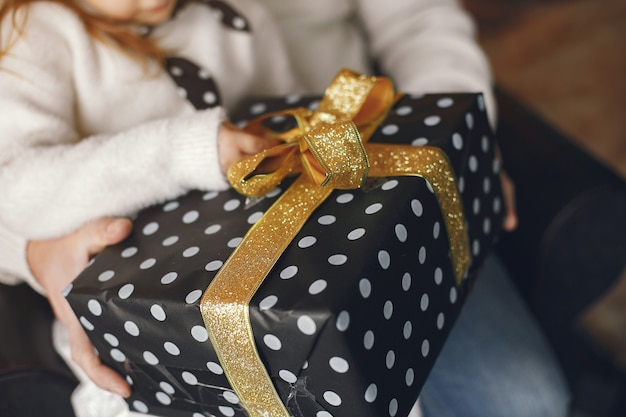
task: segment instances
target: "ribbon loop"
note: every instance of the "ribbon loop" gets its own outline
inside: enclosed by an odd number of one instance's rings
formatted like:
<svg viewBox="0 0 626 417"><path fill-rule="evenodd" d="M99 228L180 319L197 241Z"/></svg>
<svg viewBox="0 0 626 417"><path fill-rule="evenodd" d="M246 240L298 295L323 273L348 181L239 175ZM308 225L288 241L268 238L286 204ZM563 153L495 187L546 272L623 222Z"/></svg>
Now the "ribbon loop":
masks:
<svg viewBox="0 0 626 417"><path fill-rule="evenodd" d="M302 133L310 128L310 119L313 113L312 111L306 108L299 107L273 112L267 113L250 121L244 128L247 132L263 137L280 140L287 143L295 142ZM277 117L283 118L290 117L297 123L297 127L286 131L276 131L268 127L268 121Z"/></svg>
<svg viewBox="0 0 626 417"><path fill-rule="evenodd" d="M368 176L369 164L364 145L380 122L384 119L395 98L393 86L388 78L366 76L345 70L340 73L326 91L316 111L300 108L271 113L256 119L249 123L245 130L256 135L281 140L284 144L244 159L231 166L226 176L234 189L246 196L259 197L273 189L288 175L304 170L314 184L340 189L354 189L360 187ZM295 119L297 127L284 132L276 132L266 126L267 120L277 116L289 116ZM288 145L295 142L299 144L297 153Z"/></svg>
<svg viewBox="0 0 626 417"><path fill-rule="evenodd" d="M383 77L376 77L360 74L347 70L343 70L335 78L326 90L317 110L311 117L311 124L315 125L319 123L332 123L338 121L352 120L360 129L371 123L377 124L384 119L395 98L395 90L390 79Z"/></svg>
<svg viewBox="0 0 626 417"><path fill-rule="evenodd" d="M366 179L369 167L368 157L358 129L353 122L321 123L312 128L302 119L299 124L306 133L294 136L293 130L283 137L279 137L284 143L243 159L232 166L229 170L227 176L231 186L241 194L252 197L260 197L279 185L286 176L293 173L304 171L316 185L342 189L358 189ZM255 131L259 130L255 125Z"/></svg>
<svg viewBox="0 0 626 417"><path fill-rule="evenodd" d="M288 174L300 171L300 161L297 156L299 150L297 141L276 146L265 150L259 153L243 159L234 165L228 170L227 177L232 187L241 194L250 197L260 197L266 194L279 185Z"/></svg>

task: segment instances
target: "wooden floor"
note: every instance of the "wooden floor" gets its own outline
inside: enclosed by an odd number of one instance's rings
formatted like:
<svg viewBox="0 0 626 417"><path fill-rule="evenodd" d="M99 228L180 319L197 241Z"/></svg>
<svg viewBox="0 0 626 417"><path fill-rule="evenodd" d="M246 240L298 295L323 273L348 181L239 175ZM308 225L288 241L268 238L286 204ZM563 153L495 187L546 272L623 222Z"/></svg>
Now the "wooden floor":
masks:
<svg viewBox="0 0 626 417"><path fill-rule="evenodd" d="M581 146L626 179L626 0L464 0L465 5L479 22L479 39L491 61L496 81Z"/></svg>

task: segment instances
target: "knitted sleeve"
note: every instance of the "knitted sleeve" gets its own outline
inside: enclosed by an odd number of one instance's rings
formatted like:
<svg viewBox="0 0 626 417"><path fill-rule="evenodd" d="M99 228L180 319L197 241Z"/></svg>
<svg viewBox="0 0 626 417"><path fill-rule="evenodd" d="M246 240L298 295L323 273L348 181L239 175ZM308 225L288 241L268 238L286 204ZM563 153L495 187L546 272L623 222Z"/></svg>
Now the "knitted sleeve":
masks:
<svg viewBox="0 0 626 417"><path fill-rule="evenodd" d="M370 39L371 52L383 73L391 76L400 90L408 92L424 93L433 92L483 92L491 120L495 120L495 102L492 91L491 69L485 55L476 40L474 22L457 0L391 0L382 2L378 0L359 0L359 13Z"/></svg>
<svg viewBox="0 0 626 417"><path fill-rule="evenodd" d="M31 287L40 293L44 292L42 288L32 274L28 265L26 255L26 247L27 243L24 238L11 232L0 224L0 283L12 285L24 282L28 283Z"/></svg>
<svg viewBox="0 0 626 417"><path fill-rule="evenodd" d="M106 216L128 215L141 208L182 194L191 189L220 189L228 186L219 168L217 152L217 134L224 112L219 108L158 119L142 120L140 114L132 128L112 133L82 137L77 120L77 65L72 66L72 60L80 48L88 48L91 42L78 22L68 17L69 12L60 12L61 5L43 11L32 9L23 35L0 63L0 115L0 188L3 194L0 200L0 222L13 232L28 239L53 237L68 233L90 220ZM102 118L115 118L114 108ZM51 10L58 12L56 17L49 14Z"/></svg>

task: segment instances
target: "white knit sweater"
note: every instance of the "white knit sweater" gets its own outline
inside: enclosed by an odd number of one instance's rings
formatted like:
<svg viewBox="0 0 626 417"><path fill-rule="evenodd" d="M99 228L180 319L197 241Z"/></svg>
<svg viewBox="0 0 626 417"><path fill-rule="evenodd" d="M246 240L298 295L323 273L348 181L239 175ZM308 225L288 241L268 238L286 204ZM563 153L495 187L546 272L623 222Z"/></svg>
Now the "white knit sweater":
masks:
<svg viewBox="0 0 626 417"><path fill-rule="evenodd" d="M119 50L90 37L75 14L62 6L47 2L36 2L30 7L24 32L0 63L0 191L0 222L6 230L0 233L0 268L7 272L0 275L10 282L14 276L32 278L25 263L25 239L59 236L72 231L89 220L110 215L128 215L145 206L180 195L191 189L222 189L228 186L220 170L217 152L217 133L224 113L222 108L198 111L184 98L170 76L155 64L148 67ZM255 0L228 0L248 20L253 34L227 27L219 21L221 16L205 5L191 3L178 12L173 19L154 29L151 34L170 55L186 58L202 68L218 85L225 109L232 109L245 96L251 94L286 94L294 91L294 83L282 42L268 14ZM14 34L9 16L2 24L2 42L10 42Z"/></svg>
<svg viewBox="0 0 626 417"><path fill-rule="evenodd" d="M146 81L133 61L86 37L75 17L56 6L38 3L32 12L28 34L32 40L18 43L14 52L26 55L20 60L3 60L0 65L13 68L22 78L0 71L0 189L3 193L0 207L14 211L0 226L0 281L13 282L25 279L36 287L25 260L25 236L43 236L57 233L94 216L121 213L138 207L135 192L145 196L144 203L165 197L162 186L167 185L167 193L176 194L190 187L225 187L217 170L213 130L218 117L214 111L195 113L189 104L177 95L176 89L164 73ZM372 61L405 92L483 92L492 122L496 117L488 62L475 41L475 25L456 0L258 0L269 8L283 35L299 87L308 92L321 93L341 67L346 67L365 73L373 72ZM262 29L255 31L256 38L232 39L239 47L216 52L220 45L208 27L200 28L182 23L183 15L158 29L170 47L179 48L192 36L199 42L190 44L187 55L215 73L227 107L233 107L242 96L257 93L281 94L290 89L289 73L280 53L280 42L274 39L273 26L254 5L254 0L232 0L233 4ZM44 171L34 170L30 164L43 153L55 153L46 145L55 143L63 136L68 142L90 134L98 135L58 160L51 156L52 167ZM97 183L95 168L111 170L111 166L93 152L90 147L108 150L115 171L106 175L113 182ZM33 212L21 212L22 198L28 199ZM18 130L20 139L4 134L8 129ZM29 173L19 184L14 178ZM4 187L12 194L20 199L11 200ZM84 206L89 202L97 201L97 207ZM188 18L202 20L194 12ZM182 171L197 174L184 177ZM27 233L10 232L9 228Z"/></svg>
<svg viewBox="0 0 626 417"><path fill-rule="evenodd" d="M270 10L284 35L291 61L300 83L307 91L318 93L324 89L333 78L339 68L347 67L360 72L369 73L373 71L372 63L376 62L379 71L393 79L398 89L408 93L447 92L483 92L493 122L495 114L495 107L491 89L491 70L485 55L476 42L476 30L474 22L456 0L261 0Z"/></svg>

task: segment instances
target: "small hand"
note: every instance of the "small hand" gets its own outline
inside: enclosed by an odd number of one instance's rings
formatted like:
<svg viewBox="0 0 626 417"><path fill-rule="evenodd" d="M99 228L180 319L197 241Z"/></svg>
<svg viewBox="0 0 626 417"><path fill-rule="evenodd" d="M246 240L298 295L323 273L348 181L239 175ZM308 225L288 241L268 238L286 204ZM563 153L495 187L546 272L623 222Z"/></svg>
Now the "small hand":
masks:
<svg viewBox="0 0 626 417"><path fill-rule="evenodd" d="M126 397L130 395L130 387L124 379L112 369L102 364L85 332L66 299L62 294L62 290L87 266L89 260L107 246L120 242L130 234L132 223L127 219L104 218L88 224L73 233L61 238L28 242L27 257L32 273L46 291L49 301L56 316L67 329L69 334L72 358L95 383L102 388Z"/></svg>
<svg viewBox="0 0 626 417"><path fill-rule="evenodd" d="M224 122L219 131L218 143L219 159L222 172L226 173L231 165L237 162L247 156L253 155L278 144L278 141L264 138L248 133L229 122Z"/></svg>

